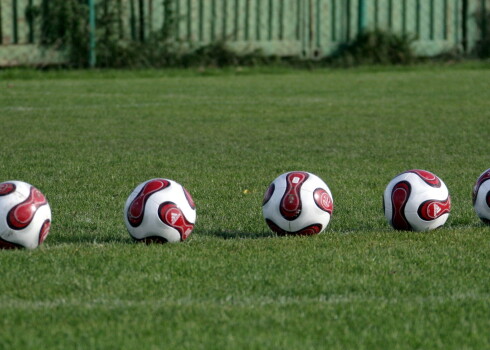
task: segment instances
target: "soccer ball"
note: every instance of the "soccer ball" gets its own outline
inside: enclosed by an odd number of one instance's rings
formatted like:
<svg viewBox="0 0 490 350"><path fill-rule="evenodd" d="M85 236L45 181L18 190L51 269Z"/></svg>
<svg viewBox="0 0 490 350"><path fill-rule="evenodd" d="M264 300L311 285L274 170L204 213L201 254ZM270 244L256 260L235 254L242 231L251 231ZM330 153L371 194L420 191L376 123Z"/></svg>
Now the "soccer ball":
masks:
<svg viewBox="0 0 490 350"><path fill-rule="evenodd" d="M51 222L51 209L44 195L35 187L27 183L20 181L7 181L0 184L0 249L9 249L22 248L33 249L41 245L49 233Z"/></svg>
<svg viewBox="0 0 490 350"><path fill-rule="evenodd" d="M131 237L136 240L148 243L157 242L155 243L176 242L183 241L187 239L193 230L196 219L196 210L194 202L190 194L183 186L176 182L168 179L156 178L144 182L137 186L127 199L124 210L124 220L128 231Z"/></svg>
<svg viewBox="0 0 490 350"><path fill-rule="evenodd" d="M330 220L333 210L333 200L331 192L326 183L317 176L311 173L300 171L293 171L281 175L272 182L265 193L263 201L263 215L266 222L270 229L280 235L312 235L321 233L327 226Z"/></svg>
<svg viewBox="0 0 490 350"><path fill-rule="evenodd" d="M447 188L443 181L431 172L416 169L407 171L398 175L389 183L384 192L383 201L384 211L387 221L397 230L420 231L427 231L443 226L449 215L451 207L451 203L449 193Z"/></svg>
<svg viewBox="0 0 490 350"><path fill-rule="evenodd" d="M490 225L490 168L484 172L480 175L475 184L473 191L473 205L475 210L477 214L483 222Z"/></svg>

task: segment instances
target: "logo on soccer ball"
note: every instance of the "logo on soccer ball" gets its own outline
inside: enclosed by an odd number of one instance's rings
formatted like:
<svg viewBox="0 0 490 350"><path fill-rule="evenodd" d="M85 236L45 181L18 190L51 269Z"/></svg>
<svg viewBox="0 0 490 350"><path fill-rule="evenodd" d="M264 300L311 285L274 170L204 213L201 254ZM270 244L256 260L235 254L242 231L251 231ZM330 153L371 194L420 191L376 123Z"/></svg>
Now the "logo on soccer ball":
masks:
<svg viewBox="0 0 490 350"><path fill-rule="evenodd" d="M160 205L158 213L160 218L164 223L178 231L180 235L182 240L185 240L191 233L195 225L187 221L181 210L177 207L175 203L171 202L165 202Z"/></svg>
<svg viewBox="0 0 490 350"><path fill-rule="evenodd" d="M486 169L478 178L473 188L472 196L473 204L474 209L479 218L485 223L490 225L490 169Z"/></svg>
<svg viewBox="0 0 490 350"><path fill-rule="evenodd" d="M450 197L446 186L441 179L434 174L428 171L415 169L407 171L396 176L388 185L385 190L383 198L383 205L386 217L388 221L395 229L400 230L427 231L440 227L445 223L449 215L451 207Z"/></svg>
<svg viewBox="0 0 490 350"><path fill-rule="evenodd" d="M4 218L0 223L0 248L8 249L24 247L29 249L33 249L41 245L49 233L51 225L51 212L50 207L44 195L38 189L27 183L20 181L10 181L8 182L0 183L0 213Z"/></svg>
<svg viewBox="0 0 490 350"><path fill-rule="evenodd" d="M280 235L312 235L320 233L326 228L330 220L333 210L333 199L329 188L319 177L311 173L300 171L293 171L281 175L274 180L269 186L264 195L263 204L263 215L266 223L272 231Z"/></svg>
<svg viewBox="0 0 490 350"><path fill-rule="evenodd" d="M318 207L324 211L329 213L332 214L333 210L333 202L331 197L329 193L323 188L318 188L313 192L315 203Z"/></svg>
<svg viewBox="0 0 490 350"><path fill-rule="evenodd" d="M449 196L448 199L444 201L440 201L430 200L426 201L420 205L418 212L420 217L427 221L433 220L438 218L442 215L450 212L451 204Z"/></svg>
<svg viewBox="0 0 490 350"><path fill-rule="evenodd" d="M147 243L160 242L177 242L186 240L193 230L196 219L196 206L189 192L181 185L173 180L163 179L152 179L138 185L127 199L124 211L124 217L127 229L131 237L138 241L142 241Z"/></svg>

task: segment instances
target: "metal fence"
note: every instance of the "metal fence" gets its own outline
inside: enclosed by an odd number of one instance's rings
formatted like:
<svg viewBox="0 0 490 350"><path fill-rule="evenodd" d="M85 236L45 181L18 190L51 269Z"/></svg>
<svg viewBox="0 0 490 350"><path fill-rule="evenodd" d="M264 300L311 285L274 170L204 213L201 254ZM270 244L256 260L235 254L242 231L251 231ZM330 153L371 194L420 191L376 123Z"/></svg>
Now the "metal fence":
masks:
<svg viewBox="0 0 490 350"><path fill-rule="evenodd" d="M416 39L414 43L414 50L418 55L432 56L449 51L471 52L477 43L488 35L486 21L490 12L490 0L72 0L84 5L86 16L87 38L89 34L89 4L95 2L94 18L101 19L110 4L117 15L115 28L117 32L114 37L119 41L125 41L129 45L146 40L154 33L170 27L172 40L193 48L219 41L226 42L228 46L240 52L245 52L260 49L265 55L294 56L309 58L322 58L330 55L341 45L355 38L357 34L365 30L378 29L413 35ZM0 0L0 66L56 64L69 60L61 45L56 45L56 40L48 45L43 40L43 23L54 19L46 16L46 10L55 0ZM93 33L92 49L97 50L96 42L101 32L100 28ZM98 20L92 23L98 26ZM93 54L91 63L95 63ZM61 30L60 35L67 35Z"/></svg>

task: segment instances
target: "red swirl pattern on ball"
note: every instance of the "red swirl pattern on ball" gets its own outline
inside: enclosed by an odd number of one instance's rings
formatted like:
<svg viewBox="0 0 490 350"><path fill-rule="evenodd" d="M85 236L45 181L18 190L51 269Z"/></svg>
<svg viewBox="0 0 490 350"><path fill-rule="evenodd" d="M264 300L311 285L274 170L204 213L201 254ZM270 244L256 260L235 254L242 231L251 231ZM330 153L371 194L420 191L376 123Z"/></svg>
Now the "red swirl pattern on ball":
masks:
<svg viewBox="0 0 490 350"><path fill-rule="evenodd" d="M431 221L436 219L440 217L445 214L450 213L451 205L451 201L449 195L446 200L441 201L435 200L429 200L425 201L419 206L418 210L418 214L423 220L427 221Z"/></svg>
<svg viewBox="0 0 490 350"><path fill-rule="evenodd" d="M170 182L164 179L155 179L146 183L139 193L133 200L129 206L127 213L127 217L128 221L132 227L138 227L142 223L144 215L145 210L145 206L147 201L151 195L166 188L170 186Z"/></svg>
<svg viewBox="0 0 490 350"><path fill-rule="evenodd" d="M327 191L325 189L321 188L317 188L313 193L314 199L315 204L322 210L329 213L330 214L332 214L333 210L333 201L331 197Z"/></svg>
<svg viewBox="0 0 490 350"><path fill-rule="evenodd" d="M187 201L189 205L192 209L194 209L196 208L195 203L192 197L188 191L183 187L182 187Z"/></svg>
<svg viewBox="0 0 490 350"><path fill-rule="evenodd" d="M40 207L47 204L47 202L43 194L36 188L31 186L30 189L30 193L27 199L13 207L9 212L7 216L7 222L10 228L17 230L25 229L33 220L35 214Z"/></svg>
<svg viewBox="0 0 490 350"><path fill-rule="evenodd" d="M322 225L320 224L313 224L293 233L295 235L314 235L320 233L322 229Z"/></svg>
<svg viewBox="0 0 490 350"><path fill-rule="evenodd" d="M302 203L300 195L301 188L305 181L308 179L309 175L305 172L290 172L286 177L287 186L284 194L281 200L280 205L280 213L286 220L291 221L299 217L301 213L302 207Z"/></svg>
<svg viewBox="0 0 490 350"><path fill-rule="evenodd" d="M44 241L49 233L51 222L49 219L46 219L43 224L40 230L39 236L38 245L41 245Z"/></svg>
<svg viewBox="0 0 490 350"><path fill-rule="evenodd" d="M416 169L414 169L406 172L411 173L413 173L417 175L425 182L429 185L437 188L441 187L441 182L439 178L434 174L428 171Z"/></svg>
<svg viewBox="0 0 490 350"><path fill-rule="evenodd" d="M483 173L477 180L472 193L473 205L475 204L478 193L481 186L485 181L490 180L490 169L489 169ZM488 193L486 199L488 204Z"/></svg>
<svg viewBox="0 0 490 350"><path fill-rule="evenodd" d="M180 208L177 207L175 203L171 202L164 202L159 206L158 213L160 220L165 224L177 230L181 237L181 241L186 240L191 233L194 227L194 225L187 220L184 215Z"/></svg>
<svg viewBox="0 0 490 350"><path fill-rule="evenodd" d="M7 183L1 183L0 186L0 196L4 196L9 194L15 191L16 187L15 184L5 182Z"/></svg>
<svg viewBox="0 0 490 350"><path fill-rule="evenodd" d="M0 238L0 249L6 250L19 249L23 248L22 246L5 240Z"/></svg>
<svg viewBox="0 0 490 350"><path fill-rule="evenodd" d="M393 188L391 193L392 211L392 217L391 222L393 227L398 230L412 230L412 228L405 216L404 210L410 195L411 191L411 187L409 183L405 181L401 181L396 184Z"/></svg>
<svg viewBox="0 0 490 350"><path fill-rule="evenodd" d="M287 231L281 228L271 220L266 218L266 222L270 229L278 235L280 236L293 235L299 235L303 236L310 235L314 235L320 233L322 230L322 225L320 224L313 224L294 232Z"/></svg>
<svg viewBox="0 0 490 350"><path fill-rule="evenodd" d="M262 206L263 204L263 206L268 203L272 196L275 190L275 186L273 182L268 188L264 195Z"/></svg>
<svg viewBox="0 0 490 350"><path fill-rule="evenodd" d="M488 193L487 191L486 200L487 206L489 206L490 208L490 190Z"/></svg>

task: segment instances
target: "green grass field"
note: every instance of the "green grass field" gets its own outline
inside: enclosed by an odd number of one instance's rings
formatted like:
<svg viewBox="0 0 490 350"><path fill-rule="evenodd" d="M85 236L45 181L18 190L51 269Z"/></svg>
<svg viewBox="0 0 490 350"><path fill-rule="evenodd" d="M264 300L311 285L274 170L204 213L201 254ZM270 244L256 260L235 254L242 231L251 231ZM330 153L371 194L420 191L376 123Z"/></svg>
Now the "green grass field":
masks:
<svg viewBox="0 0 490 350"><path fill-rule="evenodd" d="M379 349L490 349L490 227L482 224L472 210L471 189L480 172L490 167L490 70L488 64L470 66L300 71L277 69L197 73L189 71L135 72L30 72L0 71L0 181L19 179L33 184L45 193L53 210L53 227L44 245L33 251L0 251L0 348L5 349ZM171 178L183 184L192 194L197 205L198 221L190 240L180 244L146 245L133 243L124 226L122 212L127 197L137 184L153 177ZM262 219L261 202L268 184L278 175L289 170L305 170L321 176L332 190L336 209L325 233L312 237L276 237ZM444 228L428 233L401 233L390 229L383 215L381 196L392 177L411 168L427 169L442 177L452 196L452 213Z"/></svg>

